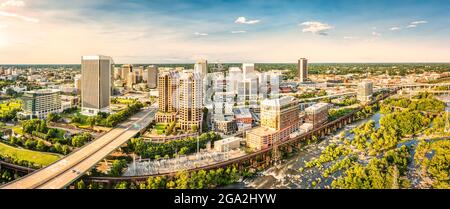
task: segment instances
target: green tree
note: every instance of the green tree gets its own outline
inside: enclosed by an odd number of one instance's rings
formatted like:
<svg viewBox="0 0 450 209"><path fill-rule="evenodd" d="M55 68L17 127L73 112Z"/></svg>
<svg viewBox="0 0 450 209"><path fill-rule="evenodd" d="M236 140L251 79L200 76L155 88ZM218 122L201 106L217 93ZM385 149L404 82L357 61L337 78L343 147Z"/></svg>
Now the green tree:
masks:
<svg viewBox="0 0 450 209"><path fill-rule="evenodd" d="M38 140L38 142L36 148L37 150L42 151L46 151L47 147L43 141L42 140Z"/></svg>
<svg viewBox="0 0 450 209"><path fill-rule="evenodd" d="M76 185L77 189L86 189L86 186L83 180L81 180L77 182L77 187Z"/></svg>

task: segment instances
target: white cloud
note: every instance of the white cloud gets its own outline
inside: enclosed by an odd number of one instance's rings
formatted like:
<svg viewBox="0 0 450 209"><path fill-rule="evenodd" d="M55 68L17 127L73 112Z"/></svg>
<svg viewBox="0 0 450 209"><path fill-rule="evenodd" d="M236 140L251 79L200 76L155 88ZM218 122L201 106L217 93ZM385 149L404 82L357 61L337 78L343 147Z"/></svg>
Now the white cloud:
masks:
<svg viewBox="0 0 450 209"><path fill-rule="evenodd" d="M391 27L389 30L394 31L402 29L399 27Z"/></svg>
<svg viewBox="0 0 450 209"><path fill-rule="evenodd" d="M195 32L194 35L201 36L206 36L209 34L205 33Z"/></svg>
<svg viewBox="0 0 450 209"><path fill-rule="evenodd" d="M408 28L413 28L417 27L417 25L411 24L405 27Z"/></svg>
<svg viewBox="0 0 450 209"><path fill-rule="evenodd" d="M242 24L255 24L260 22L260 20L247 20L246 17L238 17L235 21L235 23Z"/></svg>
<svg viewBox="0 0 450 209"><path fill-rule="evenodd" d="M343 38L347 40L350 40L359 39L359 37L351 36L344 36Z"/></svg>
<svg viewBox="0 0 450 209"><path fill-rule="evenodd" d="M245 33L248 31L240 30L242 31L231 31L232 34L236 34Z"/></svg>
<svg viewBox="0 0 450 209"><path fill-rule="evenodd" d="M9 0L0 4L0 7L24 7L26 5L24 1L18 0Z"/></svg>
<svg viewBox="0 0 450 209"><path fill-rule="evenodd" d="M372 36L380 37L381 35L382 34L374 31L372 32Z"/></svg>
<svg viewBox="0 0 450 209"><path fill-rule="evenodd" d="M419 21L414 21L409 24L413 25L424 24L428 23L428 21L421 20Z"/></svg>
<svg viewBox="0 0 450 209"><path fill-rule="evenodd" d="M28 22L36 23L40 21L39 20L35 18L24 16L14 13L2 11L0 11L0 16L9 17L18 19Z"/></svg>
<svg viewBox="0 0 450 209"><path fill-rule="evenodd" d="M299 25L302 26L303 26L303 32L310 32L315 34L324 35L328 35L327 31L335 27L328 25L328 24L315 21L307 21L309 22L304 22Z"/></svg>

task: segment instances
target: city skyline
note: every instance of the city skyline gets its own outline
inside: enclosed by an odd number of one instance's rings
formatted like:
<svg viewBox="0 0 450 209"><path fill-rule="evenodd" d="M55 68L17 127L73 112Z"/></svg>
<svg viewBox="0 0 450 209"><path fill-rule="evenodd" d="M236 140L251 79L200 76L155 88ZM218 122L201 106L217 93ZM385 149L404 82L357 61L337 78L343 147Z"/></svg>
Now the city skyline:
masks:
<svg viewBox="0 0 450 209"><path fill-rule="evenodd" d="M312 63L332 63L447 62L450 55L449 16L446 12L450 7L448 2L407 1L264 1L178 1L169 3L164 1L91 1L61 2L50 0L36 2L28 0L0 0L0 64L69 64L78 63L81 55L98 54L107 54L115 59L116 63L193 63L199 59L206 59L211 63L217 62L236 63L248 62L261 63L293 63L300 57L308 57Z"/></svg>

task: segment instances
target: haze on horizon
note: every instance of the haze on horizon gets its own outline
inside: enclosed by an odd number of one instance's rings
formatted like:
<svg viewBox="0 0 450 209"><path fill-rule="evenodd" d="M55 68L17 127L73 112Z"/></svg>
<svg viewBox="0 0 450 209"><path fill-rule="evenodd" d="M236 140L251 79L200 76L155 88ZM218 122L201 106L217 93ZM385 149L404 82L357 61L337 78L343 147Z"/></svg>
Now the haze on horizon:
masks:
<svg viewBox="0 0 450 209"><path fill-rule="evenodd" d="M91 0L69 1L47 0L0 0L0 64L79 64L82 55L101 54L112 56L116 63L193 63L196 59L204 58L211 62L236 63L248 62L263 63L294 63L299 57L306 57L313 63L345 63L450 62L450 2L415 0L406 1L370 0L332 0L309 1L298 0L272 1L237 1L175 0L170 2L161 0L147 1Z"/></svg>

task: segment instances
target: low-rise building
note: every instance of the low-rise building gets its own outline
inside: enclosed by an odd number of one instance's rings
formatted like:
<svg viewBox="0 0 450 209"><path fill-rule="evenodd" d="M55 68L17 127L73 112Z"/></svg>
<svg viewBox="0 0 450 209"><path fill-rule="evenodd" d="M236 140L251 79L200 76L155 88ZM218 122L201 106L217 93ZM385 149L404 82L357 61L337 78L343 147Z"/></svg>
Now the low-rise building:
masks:
<svg viewBox="0 0 450 209"><path fill-rule="evenodd" d="M236 122L239 123L248 124L252 124L253 120L252 116L250 112L249 108L235 108L233 111L235 115Z"/></svg>
<svg viewBox="0 0 450 209"><path fill-rule="evenodd" d="M214 142L214 150L218 152L226 152L230 150L236 149L240 147L240 143L242 139L243 138L235 137L231 137L227 138L220 140Z"/></svg>
<svg viewBox="0 0 450 209"><path fill-rule="evenodd" d="M218 132L220 132L227 135L230 134L236 133L236 132L238 128L236 122L236 121L232 116L216 115L214 117L214 130Z"/></svg>

